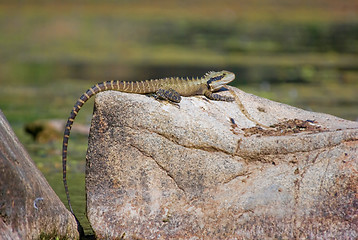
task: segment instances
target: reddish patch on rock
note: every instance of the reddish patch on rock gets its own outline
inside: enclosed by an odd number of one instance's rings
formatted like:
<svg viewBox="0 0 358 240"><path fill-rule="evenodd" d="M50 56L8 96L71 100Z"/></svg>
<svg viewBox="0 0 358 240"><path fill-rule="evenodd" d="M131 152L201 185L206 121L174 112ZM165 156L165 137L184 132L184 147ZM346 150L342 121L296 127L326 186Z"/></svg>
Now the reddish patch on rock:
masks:
<svg viewBox="0 0 358 240"><path fill-rule="evenodd" d="M265 129L261 127L257 126L249 128L243 128L240 130L244 131L244 136L247 137L258 134L264 136L277 136L290 135L302 132L307 132L314 133L327 131L327 129L321 127L316 121L308 120L291 119L286 121L272 125L271 124L270 129Z"/></svg>

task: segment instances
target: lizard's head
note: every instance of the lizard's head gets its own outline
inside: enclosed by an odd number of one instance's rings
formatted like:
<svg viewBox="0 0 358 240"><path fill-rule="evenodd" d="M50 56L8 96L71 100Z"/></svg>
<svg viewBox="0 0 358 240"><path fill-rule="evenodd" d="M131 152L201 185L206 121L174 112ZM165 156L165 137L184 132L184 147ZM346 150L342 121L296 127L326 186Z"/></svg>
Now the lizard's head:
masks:
<svg viewBox="0 0 358 240"><path fill-rule="evenodd" d="M210 91L217 91L223 87L223 86L232 81L235 79L235 74L231 72L227 71L223 71L217 72L211 71L206 74L205 77L207 80L207 84Z"/></svg>

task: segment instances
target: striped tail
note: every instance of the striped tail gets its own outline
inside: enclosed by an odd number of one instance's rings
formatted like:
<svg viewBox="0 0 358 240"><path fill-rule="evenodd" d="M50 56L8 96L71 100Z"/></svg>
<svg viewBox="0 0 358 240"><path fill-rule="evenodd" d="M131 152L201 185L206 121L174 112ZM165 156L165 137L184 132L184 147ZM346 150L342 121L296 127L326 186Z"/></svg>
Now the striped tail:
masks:
<svg viewBox="0 0 358 240"><path fill-rule="evenodd" d="M73 211L70 199L69 193L66 176L67 168L66 169L67 157L67 151L70 133L73 123L79 111L84 104L86 102L93 96L98 93L103 91L112 90L124 91L127 85L132 85L123 81L113 80L111 81L103 82L95 85L89 89L78 99L71 112L66 124L64 132L62 151L63 178L63 182L68 203L71 212L75 217L77 221L78 221Z"/></svg>

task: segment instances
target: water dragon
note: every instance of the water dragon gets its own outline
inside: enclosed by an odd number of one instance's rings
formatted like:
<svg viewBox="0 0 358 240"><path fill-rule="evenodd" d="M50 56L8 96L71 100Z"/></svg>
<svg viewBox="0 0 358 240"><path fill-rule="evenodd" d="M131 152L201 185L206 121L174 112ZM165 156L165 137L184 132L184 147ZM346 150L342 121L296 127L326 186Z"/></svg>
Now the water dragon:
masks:
<svg viewBox="0 0 358 240"><path fill-rule="evenodd" d="M63 182L68 203L71 212L75 217L78 224L80 225L74 213L71 205L69 193L66 176L67 151L70 133L74 121L79 111L86 101L87 101L93 96L100 92L111 90L130 93L145 94L153 94L158 99L163 99L175 103L179 103L181 100L181 96L186 96L203 95L212 100L223 101L234 101L233 97L220 95L214 92L219 91L223 86L235 79L234 73L227 71L216 72L212 71L206 74L202 77L191 78L189 77L184 78L172 77L166 78L132 82L133 81L125 81L115 80L98 83L90 88L78 99L71 112L66 124L64 132L62 153L63 175Z"/></svg>

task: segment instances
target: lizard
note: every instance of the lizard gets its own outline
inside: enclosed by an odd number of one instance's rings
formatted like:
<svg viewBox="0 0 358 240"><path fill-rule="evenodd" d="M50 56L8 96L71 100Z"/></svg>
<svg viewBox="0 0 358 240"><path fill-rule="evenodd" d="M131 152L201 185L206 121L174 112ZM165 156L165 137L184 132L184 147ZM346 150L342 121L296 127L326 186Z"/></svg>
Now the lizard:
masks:
<svg viewBox="0 0 358 240"><path fill-rule="evenodd" d="M130 93L145 94L154 94L156 99L161 99L178 104L181 100L181 96L186 96L203 95L212 100L232 102L234 98L230 96L223 96L214 92L218 92L221 88L235 79L235 74L228 71L221 71L219 72L211 71L200 77L187 77L181 78L177 77L173 77L140 81L127 81L113 80L99 83L93 86L80 96L73 108L67 121L64 132L62 148L63 181L64 186L69 208L72 214L75 218L80 229L82 229L75 215L71 205L66 175L67 175L67 171L66 167L67 161L67 152L70 133L73 123L81 108L90 98L100 92L111 90Z"/></svg>

